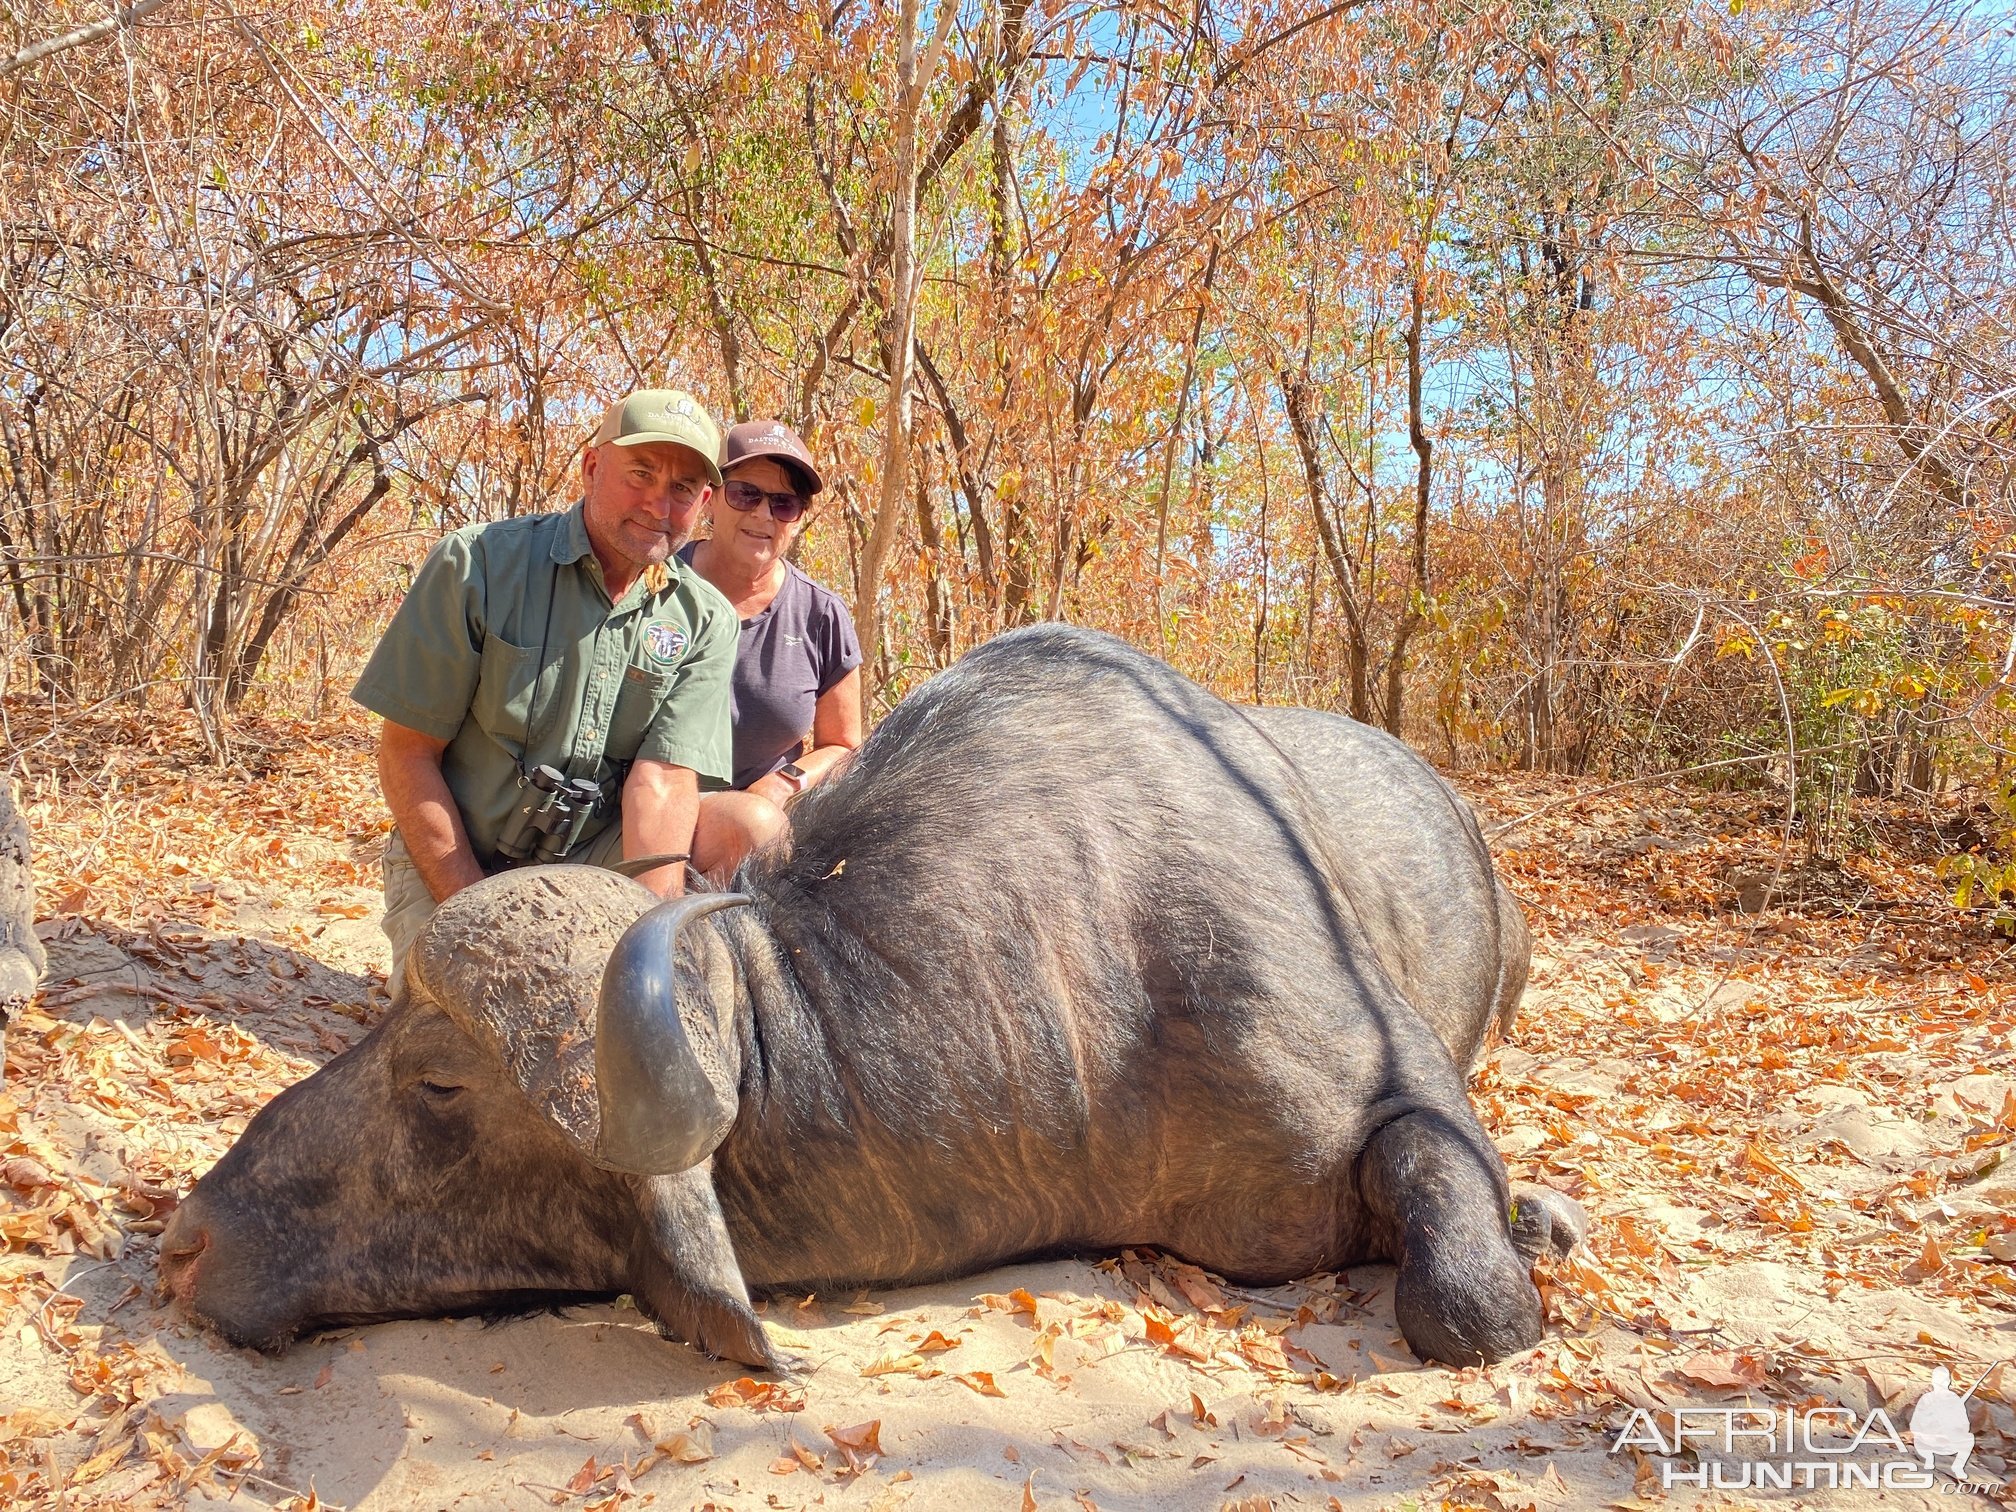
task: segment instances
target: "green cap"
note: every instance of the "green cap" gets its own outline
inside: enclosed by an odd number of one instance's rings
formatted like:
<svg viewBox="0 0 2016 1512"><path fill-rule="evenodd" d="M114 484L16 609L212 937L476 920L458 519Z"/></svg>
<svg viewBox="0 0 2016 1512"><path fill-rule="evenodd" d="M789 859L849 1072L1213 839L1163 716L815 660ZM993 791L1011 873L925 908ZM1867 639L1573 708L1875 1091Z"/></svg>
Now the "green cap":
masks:
<svg viewBox="0 0 2016 1512"><path fill-rule="evenodd" d="M666 442L686 447L702 457L716 486L722 482L719 463L721 440L719 429L701 404L687 392L676 390L644 390L633 392L607 409L591 444L635 445L650 442Z"/></svg>

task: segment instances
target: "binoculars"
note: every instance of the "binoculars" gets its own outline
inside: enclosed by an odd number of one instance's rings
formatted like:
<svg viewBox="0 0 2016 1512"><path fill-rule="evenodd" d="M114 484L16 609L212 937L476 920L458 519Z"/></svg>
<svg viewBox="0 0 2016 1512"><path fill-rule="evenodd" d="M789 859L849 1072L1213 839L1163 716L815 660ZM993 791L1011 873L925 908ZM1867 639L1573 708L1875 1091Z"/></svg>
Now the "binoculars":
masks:
<svg viewBox="0 0 2016 1512"><path fill-rule="evenodd" d="M562 860L580 838L583 827L595 811L603 793L599 784L587 778L569 778L552 766L541 764L521 777L519 805L507 822L496 846L498 854L513 864L527 862L552 863Z"/></svg>

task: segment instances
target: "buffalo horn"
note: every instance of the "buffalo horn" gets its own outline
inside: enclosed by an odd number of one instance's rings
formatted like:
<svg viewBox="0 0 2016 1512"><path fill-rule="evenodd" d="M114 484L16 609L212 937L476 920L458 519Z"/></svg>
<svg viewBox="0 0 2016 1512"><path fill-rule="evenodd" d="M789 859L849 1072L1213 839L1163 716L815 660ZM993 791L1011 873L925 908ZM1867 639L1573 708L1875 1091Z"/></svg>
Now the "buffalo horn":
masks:
<svg viewBox="0 0 2016 1512"><path fill-rule="evenodd" d="M682 1014L673 970L680 930L710 912L751 901L743 894L700 894L662 902L627 928L603 969L595 1043L599 1133L594 1159L607 1168L641 1174L665 1174L688 1169L706 1158L724 1138L736 1112L736 1089L720 1044L711 1003L693 1003L691 1019Z"/></svg>
<svg viewBox="0 0 2016 1512"><path fill-rule="evenodd" d="M494 1056L535 1108L591 1160L600 1146L594 1060L595 1018L603 968L622 934L660 900L640 884L593 866L566 865L520 868L473 884L444 902L414 944L407 966L407 985L423 1000L430 1001Z"/></svg>

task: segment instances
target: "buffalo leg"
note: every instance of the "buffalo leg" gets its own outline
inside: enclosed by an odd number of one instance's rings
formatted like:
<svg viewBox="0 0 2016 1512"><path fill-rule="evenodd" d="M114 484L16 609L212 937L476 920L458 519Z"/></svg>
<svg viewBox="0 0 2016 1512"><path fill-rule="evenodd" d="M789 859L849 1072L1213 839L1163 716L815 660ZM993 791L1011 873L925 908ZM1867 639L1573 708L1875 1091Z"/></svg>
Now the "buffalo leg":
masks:
<svg viewBox="0 0 2016 1512"><path fill-rule="evenodd" d="M1359 1179L1366 1205L1397 1259L1395 1314L1408 1345L1419 1357L1459 1366L1494 1361L1538 1343L1542 1332L1542 1307L1527 1264L1516 1252L1508 1223L1508 1197L1502 1165L1473 1120L1460 1120L1430 1108L1403 1115L1378 1129L1360 1156Z"/></svg>
<svg viewBox="0 0 2016 1512"><path fill-rule="evenodd" d="M1517 901L1502 883L1493 884L1499 922L1501 970L1494 997L1495 1022L1499 1039L1509 1039L1513 1027L1518 1006L1527 984L1531 966L1531 935Z"/></svg>
<svg viewBox="0 0 2016 1512"><path fill-rule="evenodd" d="M775 1352L753 1310L711 1178L711 1162L670 1175L632 1178L642 1221L632 1256L632 1294L640 1310L670 1336L680 1338L708 1354L765 1369L784 1369L789 1363Z"/></svg>

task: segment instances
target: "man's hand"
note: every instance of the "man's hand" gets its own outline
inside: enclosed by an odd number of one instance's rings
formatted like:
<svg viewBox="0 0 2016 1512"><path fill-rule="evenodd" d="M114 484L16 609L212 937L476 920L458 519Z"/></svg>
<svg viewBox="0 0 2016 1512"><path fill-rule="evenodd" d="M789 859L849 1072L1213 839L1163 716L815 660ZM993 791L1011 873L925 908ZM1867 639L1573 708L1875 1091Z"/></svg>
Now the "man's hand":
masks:
<svg viewBox="0 0 2016 1512"><path fill-rule="evenodd" d="M378 749L378 765L384 797L415 867L438 903L484 876L442 771L442 757L448 743L388 720L383 724Z"/></svg>
<svg viewBox="0 0 2016 1512"><path fill-rule="evenodd" d="M692 850L699 807L698 775L690 768L640 758L633 763L622 789L623 847L625 861L657 854L687 853ZM685 870L683 863L672 863L642 874L638 879L662 897L673 897L683 893Z"/></svg>

